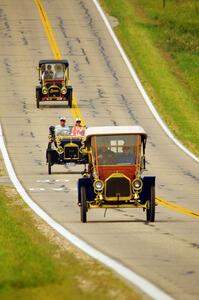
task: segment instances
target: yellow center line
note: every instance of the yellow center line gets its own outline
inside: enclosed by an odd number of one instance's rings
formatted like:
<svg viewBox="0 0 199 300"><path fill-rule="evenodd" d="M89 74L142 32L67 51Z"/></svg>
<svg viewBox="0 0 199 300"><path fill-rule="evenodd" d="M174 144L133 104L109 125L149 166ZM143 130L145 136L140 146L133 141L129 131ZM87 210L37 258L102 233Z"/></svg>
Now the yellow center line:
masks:
<svg viewBox="0 0 199 300"><path fill-rule="evenodd" d="M42 22L48 38L51 49L54 55L55 59L62 59L62 56L55 38L53 31L41 0L34 0L39 12ZM156 202L161 205L172 210L179 212L183 214L188 215L194 218L199 218L199 212L195 212L186 208L180 206L172 203L159 197L156 197ZM79 117L82 121L83 125L85 125L85 121L83 120L81 112L77 104L77 102L73 93L73 106L71 110L74 118Z"/></svg>
<svg viewBox="0 0 199 300"><path fill-rule="evenodd" d="M55 59L62 59L62 56L57 43L51 26L47 15L45 11L44 7L41 0L34 0L34 1L39 12L40 17L42 21L44 28L48 38L49 43ZM85 121L82 117L81 111L79 109L73 92L73 106L71 110L74 119L77 117L81 119L82 120L82 124L85 125Z"/></svg>
<svg viewBox="0 0 199 300"><path fill-rule="evenodd" d="M55 59L63 59L61 58L61 54L60 52L57 44L55 38L54 33L53 33L51 25L50 26L49 20L43 6L42 2L39 0L35 0L35 3L38 9L42 22L48 38L52 51L54 55Z"/></svg>
<svg viewBox="0 0 199 300"><path fill-rule="evenodd" d="M198 218L199 220L199 212L196 212L191 210L178 205L171 202L167 200L165 200L157 196L156 197L156 202L161 205L172 210L179 212L183 214L188 215L194 218Z"/></svg>

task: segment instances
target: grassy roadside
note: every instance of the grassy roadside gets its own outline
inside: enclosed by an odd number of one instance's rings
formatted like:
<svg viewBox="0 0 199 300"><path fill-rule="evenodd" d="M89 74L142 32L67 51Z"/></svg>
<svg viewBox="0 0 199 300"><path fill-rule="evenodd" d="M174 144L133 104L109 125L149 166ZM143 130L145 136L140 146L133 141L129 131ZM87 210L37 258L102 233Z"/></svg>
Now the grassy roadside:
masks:
<svg viewBox="0 0 199 300"><path fill-rule="evenodd" d="M48 226L33 214L16 193L14 188L0 185L0 300L6 299L35 300L42 299L55 300L68 299L72 300L77 299L86 300L90 299L101 300L121 299L119 300L141 299L132 289L109 270L79 251L58 235Z"/></svg>
<svg viewBox="0 0 199 300"><path fill-rule="evenodd" d="M190 150L199 155L199 74L199 20L198 16L199 10L199 4L197 0L178 1L174 0L166 0L166 9L163 9L161 0L157 1L151 0L99 0L109 15L116 17L118 19L119 25L114 29L119 39L135 68L142 82L156 107L167 124L174 133Z"/></svg>

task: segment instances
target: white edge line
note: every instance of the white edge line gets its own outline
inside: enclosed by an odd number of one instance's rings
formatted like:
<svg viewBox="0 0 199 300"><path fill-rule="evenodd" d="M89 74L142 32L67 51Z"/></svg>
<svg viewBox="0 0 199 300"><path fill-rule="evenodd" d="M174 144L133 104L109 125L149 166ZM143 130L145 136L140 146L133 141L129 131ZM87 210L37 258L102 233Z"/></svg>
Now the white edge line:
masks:
<svg viewBox="0 0 199 300"><path fill-rule="evenodd" d="M0 125L0 148L5 164L8 173L11 180L13 184L24 201L37 215L60 234L74 245L80 249L93 258L97 260L105 265L139 288L153 299L156 300L173 300L173 298L168 295L157 287L148 281L131 270L115 260L104 254L73 234L58 223L53 220L40 206L35 203L27 193L22 185L18 179L15 172L8 154L4 140L1 124Z"/></svg>
<svg viewBox="0 0 199 300"><path fill-rule="evenodd" d="M111 26L105 14L98 1L99 0L92 0L95 5L108 30L120 53L123 59L126 64L131 75L135 82L145 101L145 102L151 111L154 117L170 139L184 152L193 159L197 162L199 163L199 158L190 151L177 139L175 137L167 126L163 121L155 108L140 81L136 72L128 58L118 39Z"/></svg>

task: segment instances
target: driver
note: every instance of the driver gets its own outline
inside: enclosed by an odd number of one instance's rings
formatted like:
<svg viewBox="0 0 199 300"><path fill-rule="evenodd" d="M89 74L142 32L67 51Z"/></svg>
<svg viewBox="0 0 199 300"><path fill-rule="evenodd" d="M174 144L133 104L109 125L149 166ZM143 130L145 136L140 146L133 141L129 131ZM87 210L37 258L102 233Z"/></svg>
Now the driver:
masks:
<svg viewBox="0 0 199 300"><path fill-rule="evenodd" d="M64 77L63 72L62 65L58 64L56 65L55 66L55 73L54 77L57 79L62 79Z"/></svg>
<svg viewBox="0 0 199 300"><path fill-rule="evenodd" d="M52 65L48 64L50 65L47 65L47 69L44 73L44 79L53 79L53 74L54 74L52 69Z"/></svg>
<svg viewBox="0 0 199 300"><path fill-rule="evenodd" d="M66 126L66 119L63 115L61 118L60 116L60 124L55 126L55 133L56 135L60 135L65 136L70 134L70 130L68 126Z"/></svg>
<svg viewBox="0 0 199 300"><path fill-rule="evenodd" d="M123 145L123 152L121 157L120 158L119 162L121 163L130 164L134 164L136 161L136 156L134 151L132 151L131 147L126 145Z"/></svg>
<svg viewBox="0 0 199 300"><path fill-rule="evenodd" d="M113 152L110 150L109 150L107 145L105 144L103 145L101 145L103 146L99 148L98 157L99 164L104 165L109 165L113 164L115 160L114 157L114 152Z"/></svg>

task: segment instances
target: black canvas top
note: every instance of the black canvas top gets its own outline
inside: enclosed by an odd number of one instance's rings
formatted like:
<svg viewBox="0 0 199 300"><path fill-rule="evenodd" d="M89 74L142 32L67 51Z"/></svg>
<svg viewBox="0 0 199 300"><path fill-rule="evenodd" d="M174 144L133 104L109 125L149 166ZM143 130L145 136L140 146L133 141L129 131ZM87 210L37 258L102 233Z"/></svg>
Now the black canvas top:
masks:
<svg viewBox="0 0 199 300"><path fill-rule="evenodd" d="M47 63L52 64L57 64L55 63L59 64L57 63L65 64L67 68L69 65L69 64L68 60L60 60L50 59L46 59L44 60L40 60L39 62L39 66L41 66L43 64L49 64Z"/></svg>

